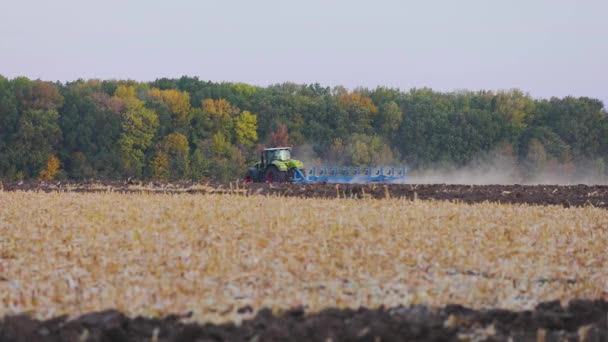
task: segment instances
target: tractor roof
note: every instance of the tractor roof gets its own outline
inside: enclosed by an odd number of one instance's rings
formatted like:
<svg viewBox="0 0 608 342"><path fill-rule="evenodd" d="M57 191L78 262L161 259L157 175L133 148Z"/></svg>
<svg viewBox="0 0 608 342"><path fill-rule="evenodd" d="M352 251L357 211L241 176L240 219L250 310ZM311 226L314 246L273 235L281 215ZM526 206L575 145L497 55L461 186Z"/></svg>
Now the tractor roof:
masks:
<svg viewBox="0 0 608 342"><path fill-rule="evenodd" d="M274 148L265 148L264 151L277 150L286 150L284 149L290 150L293 148L291 147L276 147Z"/></svg>

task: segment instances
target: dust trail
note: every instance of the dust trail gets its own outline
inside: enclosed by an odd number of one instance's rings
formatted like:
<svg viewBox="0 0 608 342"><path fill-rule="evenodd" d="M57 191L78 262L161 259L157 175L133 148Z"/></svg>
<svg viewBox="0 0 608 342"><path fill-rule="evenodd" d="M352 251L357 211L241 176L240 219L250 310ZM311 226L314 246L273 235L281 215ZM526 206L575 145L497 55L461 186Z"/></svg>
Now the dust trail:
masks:
<svg viewBox="0 0 608 342"><path fill-rule="evenodd" d="M423 184L464 184L483 185L496 184L500 185L519 184L533 185L538 184L569 185L579 184L594 185L608 185L608 174L605 169L604 163L600 160L590 160L580 159L567 163L562 163L552 160L533 163L526 160L520 160L509 153L504 153L504 148L499 147L495 150L481 153L464 166L448 166L420 169L408 168L404 181L396 181L390 183ZM314 166L318 167L325 166L329 168L334 167L353 166L344 164L343 159L338 156L329 159L318 157L310 143L294 147L293 154L294 158L303 161L306 170L310 170ZM394 165L397 169L408 164L404 162L396 162ZM360 179L354 178L350 183L365 183ZM372 165L375 167L383 165Z"/></svg>
<svg viewBox="0 0 608 342"><path fill-rule="evenodd" d="M584 184L589 185L608 185L608 176L602 172L602 167L596 163L581 160L577 162L567 163L549 162L543 165L532 167L524 162L516 162L498 156L491 159L475 160L462 167L450 167L422 170L415 170L408 172L406 183L419 184L434 184L438 183L453 184L469 184L480 185L497 184L501 185L518 184L534 185L539 184L566 185Z"/></svg>
<svg viewBox="0 0 608 342"><path fill-rule="evenodd" d="M305 169L310 169L311 166L317 166L323 163L322 161L314 151L313 145L309 144L303 144L294 147L292 151L292 157L303 162Z"/></svg>

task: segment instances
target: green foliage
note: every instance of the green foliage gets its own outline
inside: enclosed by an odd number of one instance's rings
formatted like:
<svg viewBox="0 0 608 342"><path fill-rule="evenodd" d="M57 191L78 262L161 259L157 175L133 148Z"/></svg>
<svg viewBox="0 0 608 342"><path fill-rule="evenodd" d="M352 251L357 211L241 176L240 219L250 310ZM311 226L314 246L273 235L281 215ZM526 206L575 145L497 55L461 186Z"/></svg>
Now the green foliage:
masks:
<svg viewBox="0 0 608 342"><path fill-rule="evenodd" d="M14 144L11 150L11 161L15 166L16 170L22 173L25 178L37 177L40 170L44 169L48 160L55 152L62 138L62 133L59 124L59 113L55 110L29 109L21 115L17 125L17 130L14 136Z"/></svg>
<svg viewBox="0 0 608 342"><path fill-rule="evenodd" d="M54 176L74 179L144 177L172 180L183 179L233 181L241 178L246 166L245 161L255 159L262 147L274 145L310 145L318 158L334 162L359 166L403 163L412 168L442 165L457 166L466 164L483 154L497 153L509 160L509 164L518 163L531 171L548 168L572 175L581 164L605 174L608 157L608 117L603 104L597 99L568 97L535 100L520 90L441 93L428 88L405 90L381 87L351 91L343 87L330 88L315 84L285 83L262 87L239 83L216 83L185 76L178 79L160 79L153 82L80 80L63 84L18 78L10 80L0 76L0 178L23 179L39 177L42 170L48 170L48 162L53 155L62 167Z"/></svg>
<svg viewBox="0 0 608 342"><path fill-rule="evenodd" d="M401 125L403 118L403 113L395 101L390 101L383 106L377 118L375 127L377 132L381 135L386 137L391 140L395 137L395 134Z"/></svg>
<svg viewBox="0 0 608 342"><path fill-rule="evenodd" d="M172 133L161 140L157 145L154 159L152 161L153 174L155 179L176 180L184 179L189 177L189 170L190 166L189 157L189 147L187 137L179 133Z"/></svg>
<svg viewBox="0 0 608 342"><path fill-rule="evenodd" d="M117 143L117 151L121 161L125 175L130 176L141 177L143 173L145 153L152 144L155 132L159 125L157 114L152 110L145 108L144 102L132 97L133 92L125 92L119 93L122 86L118 87L116 97L126 101L126 107L121 117L121 131Z"/></svg>
<svg viewBox="0 0 608 342"><path fill-rule="evenodd" d="M360 166L362 167L374 165L393 165L399 160L395 156L389 145L383 142L379 136L370 136L362 134L353 134L348 140L345 151L346 158L350 160L349 164L355 166Z"/></svg>
<svg viewBox="0 0 608 342"><path fill-rule="evenodd" d="M10 81L0 75L0 177L5 178L16 178L17 170L12 161L13 149L14 143L13 138L17 129L17 125L19 118L19 112L17 108L17 100Z"/></svg>

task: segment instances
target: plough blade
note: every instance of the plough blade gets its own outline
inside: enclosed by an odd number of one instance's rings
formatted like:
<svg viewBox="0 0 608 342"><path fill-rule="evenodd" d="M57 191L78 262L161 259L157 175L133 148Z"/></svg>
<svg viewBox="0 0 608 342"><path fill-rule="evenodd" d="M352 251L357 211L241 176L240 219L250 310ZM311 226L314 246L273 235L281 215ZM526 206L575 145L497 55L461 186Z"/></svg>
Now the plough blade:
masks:
<svg viewBox="0 0 608 342"><path fill-rule="evenodd" d="M333 167L329 168L324 166L322 167L312 167L306 175L301 169L294 169L293 182L302 184L319 182L334 183L391 183L404 182L407 170L406 166L398 168L394 167L367 167L363 168L359 167Z"/></svg>

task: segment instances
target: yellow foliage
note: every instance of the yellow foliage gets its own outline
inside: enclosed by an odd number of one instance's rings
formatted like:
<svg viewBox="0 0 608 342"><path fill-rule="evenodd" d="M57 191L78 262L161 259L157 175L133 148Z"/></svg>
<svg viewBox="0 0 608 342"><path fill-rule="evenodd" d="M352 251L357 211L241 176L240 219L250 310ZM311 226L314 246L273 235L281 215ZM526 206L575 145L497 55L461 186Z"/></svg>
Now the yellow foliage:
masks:
<svg viewBox="0 0 608 342"><path fill-rule="evenodd" d="M153 174L153 178L161 180L167 180L169 177L169 161L166 152L162 151L158 151L155 157L151 163Z"/></svg>
<svg viewBox="0 0 608 342"><path fill-rule="evenodd" d="M60 168L60 162L58 158L53 155L48 159L46 169L40 171L39 175L39 179L42 180L53 180L58 172Z"/></svg>
<svg viewBox="0 0 608 342"><path fill-rule="evenodd" d="M167 105L168 108L172 115L174 122L178 127L187 124L187 119L191 108L190 101L190 97L189 93L173 89L164 90L160 90L156 88L152 88L149 92L149 95L160 100Z"/></svg>
<svg viewBox="0 0 608 342"><path fill-rule="evenodd" d="M240 145L250 147L254 145L258 138L257 131L257 116L254 114L252 114L248 111L243 111L240 116L236 118L236 124L235 126L237 143Z"/></svg>
<svg viewBox="0 0 608 342"><path fill-rule="evenodd" d="M116 90L114 96L116 97L124 100L131 99L136 97L136 93L135 88L136 87L132 86L119 85Z"/></svg>
<svg viewBox="0 0 608 342"><path fill-rule="evenodd" d="M166 180L173 179L180 179L188 176L189 170L189 146L187 137L179 133L172 133L165 137L157 144L155 157L152 161L153 178Z"/></svg>
<svg viewBox="0 0 608 342"><path fill-rule="evenodd" d="M202 102L202 109L212 117L214 116L225 117L233 117L237 115L240 111L235 107L230 104L230 102L224 99L212 100L214 99L204 99Z"/></svg>
<svg viewBox="0 0 608 342"><path fill-rule="evenodd" d="M186 92L182 92L178 90L171 89L162 91L163 100L168 106L171 112L177 115L186 117L190 110L190 95Z"/></svg>

